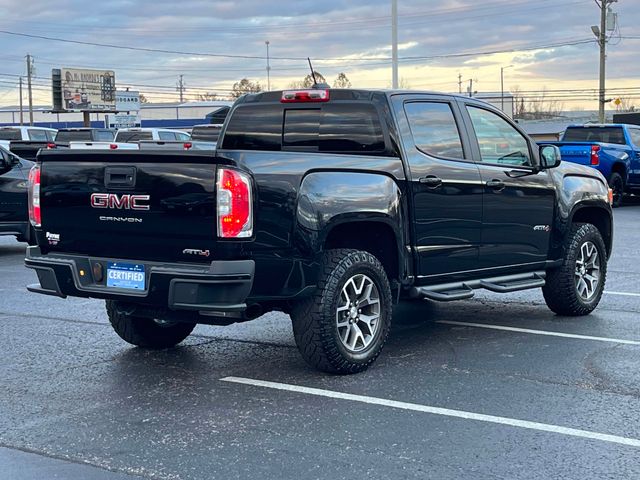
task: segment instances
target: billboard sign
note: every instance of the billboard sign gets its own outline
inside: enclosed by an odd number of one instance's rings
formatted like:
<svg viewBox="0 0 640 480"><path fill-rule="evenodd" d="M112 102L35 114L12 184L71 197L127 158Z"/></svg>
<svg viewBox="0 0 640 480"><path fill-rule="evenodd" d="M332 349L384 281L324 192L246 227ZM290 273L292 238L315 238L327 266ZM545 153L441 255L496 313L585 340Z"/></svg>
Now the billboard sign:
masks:
<svg viewBox="0 0 640 480"><path fill-rule="evenodd" d="M105 115L105 127L113 129L126 128L141 127L141 122L140 113L134 114L109 114Z"/></svg>
<svg viewBox="0 0 640 480"><path fill-rule="evenodd" d="M120 90L116 92L116 112L132 112L139 111L141 103L140 100L140 95L138 91L124 91Z"/></svg>
<svg viewBox="0 0 640 480"><path fill-rule="evenodd" d="M61 110L68 111L115 111L116 107L116 96L115 75L114 71L106 70L94 70L62 68L60 71L60 81L62 106Z"/></svg>

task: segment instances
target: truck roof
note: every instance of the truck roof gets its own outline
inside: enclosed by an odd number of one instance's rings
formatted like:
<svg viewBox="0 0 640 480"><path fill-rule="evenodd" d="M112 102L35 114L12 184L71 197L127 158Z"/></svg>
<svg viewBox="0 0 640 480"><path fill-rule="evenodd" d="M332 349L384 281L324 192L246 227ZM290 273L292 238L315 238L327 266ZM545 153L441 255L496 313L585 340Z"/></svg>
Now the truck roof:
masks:
<svg viewBox="0 0 640 480"><path fill-rule="evenodd" d="M573 124L566 127L569 128L613 128L611 127L618 128L629 127L636 128L640 128L640 126L631 124L610 123L602 124L593 124L587 123L589 124Z"/></svg>
<svg viewBox="0 0 640 480"><path fill-rule="evenodd" d="M283 92L302 91L329 91L330 100L340 100L363 101L372 100L374 95L378 94L386 97L390 97L396 95L429 95L443 97L456 98L468 100L487 105L495 108L495 106L485 100L454 93L448 93L426 90L386 89L345 89L323 88L304 88L296 89L292 89L276 90L264 92L246 94L240 97L236 100L236 104L280 102L282 98Z"/></svg>

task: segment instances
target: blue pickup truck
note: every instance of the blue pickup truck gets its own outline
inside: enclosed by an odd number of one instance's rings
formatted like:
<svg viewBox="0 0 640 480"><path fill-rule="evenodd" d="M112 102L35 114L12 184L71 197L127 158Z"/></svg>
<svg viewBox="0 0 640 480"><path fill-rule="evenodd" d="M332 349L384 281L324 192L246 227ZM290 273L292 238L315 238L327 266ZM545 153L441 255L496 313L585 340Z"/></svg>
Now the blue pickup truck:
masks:
<svg viewBox="0 0 640 480"><path fill-rule="evenodd" d="M597 169L604 175L613 191L614 201L613 205L618 208L622 203L624 193L640 192L640 126L620 124L589 124L571 126L567 128L561 142L549 142L561 148L562 160L583 165L587 165Z"/></svg>

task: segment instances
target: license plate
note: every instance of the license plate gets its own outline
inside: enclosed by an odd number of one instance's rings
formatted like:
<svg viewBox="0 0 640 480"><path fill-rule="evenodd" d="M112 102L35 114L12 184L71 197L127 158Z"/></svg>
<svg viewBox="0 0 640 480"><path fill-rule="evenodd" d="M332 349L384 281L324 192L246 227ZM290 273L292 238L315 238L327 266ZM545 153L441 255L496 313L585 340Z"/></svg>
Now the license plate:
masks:
<svg viewBox="0 0 640 480"><path fill-rule="evenodd" d="M144 265L124 263L109 262L107 266L107 287L130 289L141 290L145 290L145 270Z"/></svg>

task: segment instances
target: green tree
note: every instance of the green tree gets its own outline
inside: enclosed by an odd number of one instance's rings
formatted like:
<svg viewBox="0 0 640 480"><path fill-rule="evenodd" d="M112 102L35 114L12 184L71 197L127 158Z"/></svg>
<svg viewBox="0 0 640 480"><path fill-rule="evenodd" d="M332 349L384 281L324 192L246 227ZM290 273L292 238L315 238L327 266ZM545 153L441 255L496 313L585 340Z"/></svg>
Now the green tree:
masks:
<svg viewBox="0 0 640 480"><path fill-rule="evenodd" d="M352 85L345 73L341 72L336 78L333 83L333 88L351 88Z"/></svg>
<svg viewBox="0 0 640 480"><path fill-rule="evenodd" d="M255 93L263 91L263 89L259 82L253 82L247 79L248 78L244 78L238 82L234 83L234 84L230 93L230 96L235 99L247 93Z"/></svg>

